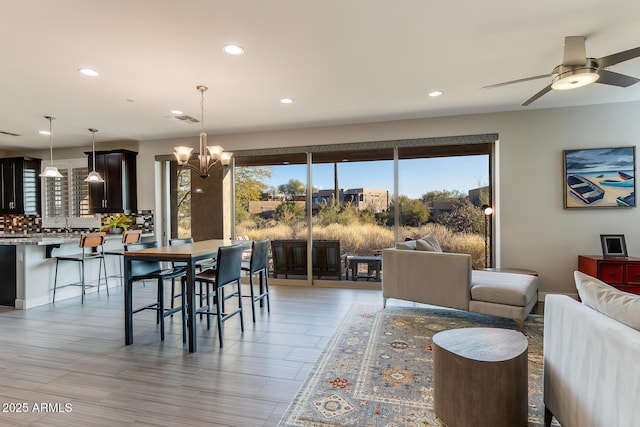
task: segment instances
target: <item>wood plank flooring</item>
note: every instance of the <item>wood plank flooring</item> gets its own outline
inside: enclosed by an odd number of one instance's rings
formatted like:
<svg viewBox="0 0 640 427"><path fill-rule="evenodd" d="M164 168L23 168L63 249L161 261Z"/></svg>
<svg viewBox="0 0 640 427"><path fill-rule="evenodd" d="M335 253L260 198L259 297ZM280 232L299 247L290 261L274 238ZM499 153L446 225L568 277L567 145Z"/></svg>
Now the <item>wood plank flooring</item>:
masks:
<svg viewBox="0 0 640 427"><path fill-rule="evenodd" d="M190 354L182 343L180 317L166 318L166 339L162 343L154 312L148 311L134 315L134 344L124 346L123 289L111 279L109 298L102 288L101 294L88 294L82 306L79 297L24 311L0 308L0 426L147 426L276 426L348 308L357 303L383 305L380 290L360 290L282 286L271 285L271 313L258 307L256 323L252 323L249 299L245 297L245 332L241 335L238 318L225 323L225 347L219 348L214 319L210 330L206 330L206 322L198 320L198 352ZM135 284L134 307L154 298L155 284Z"/></svg>

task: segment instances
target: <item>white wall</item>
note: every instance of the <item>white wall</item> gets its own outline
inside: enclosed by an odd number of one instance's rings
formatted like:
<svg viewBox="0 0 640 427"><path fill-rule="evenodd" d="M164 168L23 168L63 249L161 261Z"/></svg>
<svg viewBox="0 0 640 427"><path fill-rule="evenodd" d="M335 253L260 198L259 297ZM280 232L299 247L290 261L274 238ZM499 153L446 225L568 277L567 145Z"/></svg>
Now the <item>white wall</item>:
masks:
<svg viewBox="0 0 640 427"><path fill-rule="evenodd" d="M490 133L499 133L499 191L496 202L500 231L500 255L498 266L529 268L539 271L542 292L575 293L572 274L577 267L577 254L601 254L599 234L625 234L630 255L640 256L639 209L563 209L562 149L634 146L640 136L640 102L585 107L521 111L515 112L313 128L214 136L209 139L231 151L235 150L291 146ZM156 154L171 154L175 145L197 146L197 131L192 138L140 142L138 161L138 209L155 209L154 176L154 158Z"/></svg>

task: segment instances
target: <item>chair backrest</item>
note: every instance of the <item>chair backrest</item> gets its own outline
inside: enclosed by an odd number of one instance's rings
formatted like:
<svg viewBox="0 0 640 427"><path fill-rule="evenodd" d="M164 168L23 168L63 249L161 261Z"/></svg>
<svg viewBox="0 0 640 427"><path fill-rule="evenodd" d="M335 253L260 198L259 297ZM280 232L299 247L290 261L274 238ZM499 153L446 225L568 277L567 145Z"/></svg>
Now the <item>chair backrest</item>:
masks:
<svg viewBox="0 0 640 427"><path fill-rule="evenodd" d="M216 286L219 287L235 282L240 283L242 258L243 246L241 245L235 245L233 246L223 246L218 249L216 273Z"/></svg>
<svg viewBox="0 0 640 427"><path fill-rule="evenodd" d="M142 233L141 230L128 230L123 233L122 238L122 243L125 244L129 244L136 243L140 242Z"/></svg>
<svg viewBox="0 0 640 427"><path fill-rule="evenodd" d="M191 237L187 238L178 238L170 239L169 241L169 245L172 246L176 246L184 244L194 243L194 239Z"/></svg>
<svg viewBox="0 0 640 427"><path fill-rule="evenodd" d="M190 238L178 238L170 239L169 241L169 245L172 246L178 246L180 245L194 243L194 241L193 237L188 237ZM187 263L185 262L172 262L172 266L175 267L183 267L187 265Z"/></svg>
<svg viewBox="0 0 640 427"><path fill-rule="evenodd" d="M254 273L263 269L267 270L268 264L268 251L270 243L269 239L262 240L258 240L253 242L252 246L252 250L250 264L250 273Z"/></svg>
<svg viewBox="0 0 640 427"><path fill-rule="evenodd" d="M161 270L161 263L158 261L148 261L132 260L131 265L131 276L134 278L138 276L144 276L159 270ZM156 241L153 242L137 243L129 244L125 244L124 247L125 252L130 252L145 249L159 247Z"/></svg>
<svg viewBox="0 0 640 427"><path fill-rule="evenodd" d="M80 239L79 246L84 249L85 248L95 248L103 245L106 234L105 232L95 232L93 233L85 233L81 234Z"/></svg>

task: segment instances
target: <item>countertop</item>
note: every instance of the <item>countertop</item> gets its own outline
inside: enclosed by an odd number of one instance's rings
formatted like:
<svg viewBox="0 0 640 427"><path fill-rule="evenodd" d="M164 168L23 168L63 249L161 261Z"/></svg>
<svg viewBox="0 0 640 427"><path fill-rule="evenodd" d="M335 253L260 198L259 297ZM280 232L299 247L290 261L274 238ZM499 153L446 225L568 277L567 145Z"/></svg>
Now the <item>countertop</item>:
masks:
<svg viewBox="0 0 640 427"><path fill-rule="evenodd" d="M31 234L0 234L0 245L36 245L41 246L62 244L71 243L79 243L80 235L79 233L35 233ZM122 234L111 234L107 233L106 240L122 240ZM152 236L152 233L145 233L142 237Z"/></svg>

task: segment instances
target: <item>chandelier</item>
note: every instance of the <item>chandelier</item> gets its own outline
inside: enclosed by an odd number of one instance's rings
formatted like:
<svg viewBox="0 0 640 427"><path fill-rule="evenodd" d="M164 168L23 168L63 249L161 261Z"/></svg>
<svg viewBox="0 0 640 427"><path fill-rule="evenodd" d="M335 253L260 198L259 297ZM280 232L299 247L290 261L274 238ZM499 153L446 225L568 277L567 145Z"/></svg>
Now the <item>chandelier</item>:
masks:
<svg viewBox="0 0 640 427"><path fill-rule="evenodd" d="M197 167L189 163L193 149L194 148L183 146L174 147L174 154L179 165L188 167L198 173L200 177L205 178L209 176L212 169L219 161L222 166L229 166L233 153L224 151L222 147L217 145L213 146L207 146L207 134L205 129L204 116L204 92L208 90L207 86L199 85L195 87L201 94L201 121L200 144L198 157L199 163Z"/></svg>

